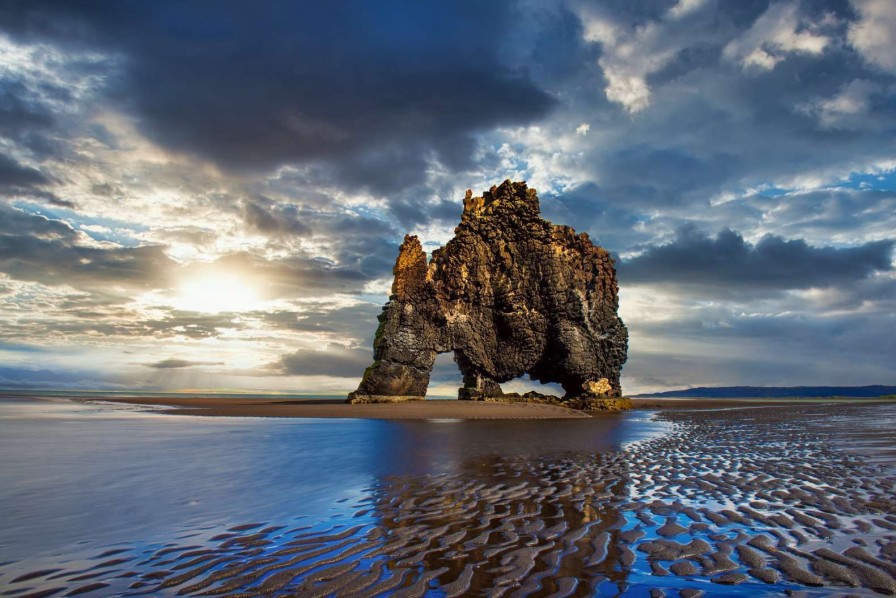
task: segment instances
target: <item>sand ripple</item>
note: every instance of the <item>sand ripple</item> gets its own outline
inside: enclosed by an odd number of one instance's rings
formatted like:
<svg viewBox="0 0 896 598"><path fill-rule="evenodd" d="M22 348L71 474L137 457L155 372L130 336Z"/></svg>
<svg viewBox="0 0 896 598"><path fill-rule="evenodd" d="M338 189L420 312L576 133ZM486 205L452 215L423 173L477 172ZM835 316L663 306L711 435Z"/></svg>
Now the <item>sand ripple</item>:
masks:
<svg viewBox="0 0 896 598"><path fill-rule="evenodd" d="M355 516L300 529L256 522L231 528L203 543L110 550L79 561L79 567L62 566L30 571L15 563L0 564L0 582L5 596L83 595L312 596L486 596L574 596L623 593L636 588L651 595L693 595L693 591L718 592L748 596L823 588L826 592L858 594L896 594L896 471L887 463L871 463L838 448L829 420L834 416L874 416L874 407L809 405L778 408L667 412L660 415L674 424L673 433L617 452L537 460L497 458L479 459L462 474L383 479L358 503Z"/></svg>

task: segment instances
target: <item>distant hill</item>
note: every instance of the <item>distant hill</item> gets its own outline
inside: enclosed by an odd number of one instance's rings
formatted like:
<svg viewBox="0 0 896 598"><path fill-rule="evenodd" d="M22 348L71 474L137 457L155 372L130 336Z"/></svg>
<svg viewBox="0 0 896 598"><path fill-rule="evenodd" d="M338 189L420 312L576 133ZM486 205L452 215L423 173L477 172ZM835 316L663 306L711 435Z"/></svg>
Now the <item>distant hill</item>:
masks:
<svg viewBox="0 0 896 598"><path fill-rule="evenodd" d="M707 398L730 398L753 397L773 398L790 397L830 397L834 396L864 398L892 395L896 395L896 386L871 385L851 387L816 386L782 387L755 387L745 386L723 387L701 387L679 390L633 395L634 398L684 397Z"/></svg>

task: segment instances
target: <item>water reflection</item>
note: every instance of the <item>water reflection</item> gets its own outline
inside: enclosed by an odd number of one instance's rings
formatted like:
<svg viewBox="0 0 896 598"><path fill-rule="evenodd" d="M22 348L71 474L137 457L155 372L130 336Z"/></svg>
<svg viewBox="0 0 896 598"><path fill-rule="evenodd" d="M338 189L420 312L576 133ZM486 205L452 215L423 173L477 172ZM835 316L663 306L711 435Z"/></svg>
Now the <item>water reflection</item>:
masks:
<svg viewBox="0 0 896 598"><path fill-rule="evenodd" d="M893 470L853 458L831 443L830 422L845 417L857 423L876 415L866 408L815 406L760 410L670 412L658 424L637 413L595 420L431 422L343 420L255 420L130 414L92 405L31 408L26 404L0 404L0 447L7 458L0 471L0 497L9 514L0 555L0 586L6 596L31 592L142 595L313 595L324 596L599 595L646 594L648 589L717 591L740 596L778 595L820 585L862 584L850 592L887 591L896 517L886 514L896 486Z"/></svg>
<svg viewBox="0 0 896 598"><path fill-rule="evenodd" d="M620 537L625 520L618 507L626 500L628 480L625 460L616 455L597 455L588 463L564 460L547 463L524 459L488 458L479 460L461 477L444 476L441 480L410 478L383 483L378 489L374 514L377 528L373 533L387 542L375 555L389 557L384 566L396 576L409 576L420 563L432 576L427 583L448 595L489 595L495 588L515 586L518 594L562 592L577 588L591 594L604 582L623 588L628 572L618 566L633 554ZM395 576L365 589L373 594L390 590L383 584L396 583Z"/></svg>
<svg viewBox="0 0 896 598"><path fill-rule="evenodd" d="M564 420L548 422L480 421L457 424L437 422L403 422L368 420L299 420L177 417L134 411L131 407L60 400L4 400L0 400L0 496L4 514L4 533L0 542L0 561L28 558L50 551L65 553L84 541L96 546L141 538L148 543L164 543L175 533L207 527L218 528L254 520L322 520L346 509L336 500L354 500L386 476L458 473L492 455L531 456L611 449L627 438L641 437L650 430L627 425L624 417L590 421Z"/></svg>

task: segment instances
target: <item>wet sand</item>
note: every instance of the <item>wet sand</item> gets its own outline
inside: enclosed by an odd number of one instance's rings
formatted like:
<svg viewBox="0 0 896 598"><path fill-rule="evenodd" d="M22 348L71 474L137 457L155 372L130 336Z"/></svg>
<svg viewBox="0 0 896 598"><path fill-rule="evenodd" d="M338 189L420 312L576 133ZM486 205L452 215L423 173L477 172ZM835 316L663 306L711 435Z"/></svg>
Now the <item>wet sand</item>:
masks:
<svg viewBox="0 0 896 598"><path fill-rule="evenodd" d="M100 401L160 407L165 414L188 415L246 417L331 418L404 419L559 419L603 416L603 412L584 412L559 406L520 402L513 403L448 400L430 400L375 404L347 404L341 399L326 398L303 400L228 397L103 397ZM644 398L632 399L634 408L649 410L712 409L812 404L820 401L826 403L874 403L883 402L896 403L896 399L764 399Z"/></svg>
<svg viewBox="0 0 896 598"><path fill-rule="evenodd" d="M832 404L896 404L896 397L864 398L832 397L804 398L800 397L788 398L691 398L684 397L680 398L631 398L634 408L641 409L712 409L746 407L762 407L794 405Z"/></svg>
<svg viewBox="0 0 896 598"><path fill-rule="evenodd" d="M123 594L361 596L381 595L410 596L569 596L634 594L656 596L737 595L896 595L896 458L877 463L847 450L862 422L895 419L894 405L801 403L778 406L713 409L664 409L655 416L671 424L671 433L615 451L526 459L505 454L474 461L462 473L382 478L354 507L353 517L300 527L256 521L234 526L205 542L177 541L165 546L102 553L75 566L7 573L12 592L56 587L61 592L124 590ZM881 446L893 449L891 433Z"/></svg>
<svg viewBox="0 0 896 598"><path fill-rule="evenodd" d="M348 404L339 399L283 400L232 398L174 397L152 398L141 397L137 398L103 398L102 401L172 408L164 413L184 415L255 417L399 419L561 419L589 417L582 412L558 406L527 403L510 403L444 400L412 401L401 403L365 404Z"/></svg>

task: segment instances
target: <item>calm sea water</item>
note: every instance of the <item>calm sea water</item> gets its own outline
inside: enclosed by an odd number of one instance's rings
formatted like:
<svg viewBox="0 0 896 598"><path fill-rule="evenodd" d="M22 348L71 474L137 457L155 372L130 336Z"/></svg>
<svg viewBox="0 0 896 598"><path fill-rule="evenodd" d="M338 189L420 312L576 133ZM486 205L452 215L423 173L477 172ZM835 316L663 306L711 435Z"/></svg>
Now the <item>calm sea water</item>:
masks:
<svg viewBox="0 0 896 598"><path fill-rule="evenodd" d="M0 397L0 562L16 561L25 569L56 564L117 545L157 545L194 538L197 544L232 526L254 522L325 525L350 516L378 482L391 476L464 472L495 456L537 457L612 450L662 434L669 426L652 420L648 412L634 412L585 420L523 421L470 421L448 420L409 421L184 417L168 415L99 401L74 401L58 397L28 398Z"/></svg>

